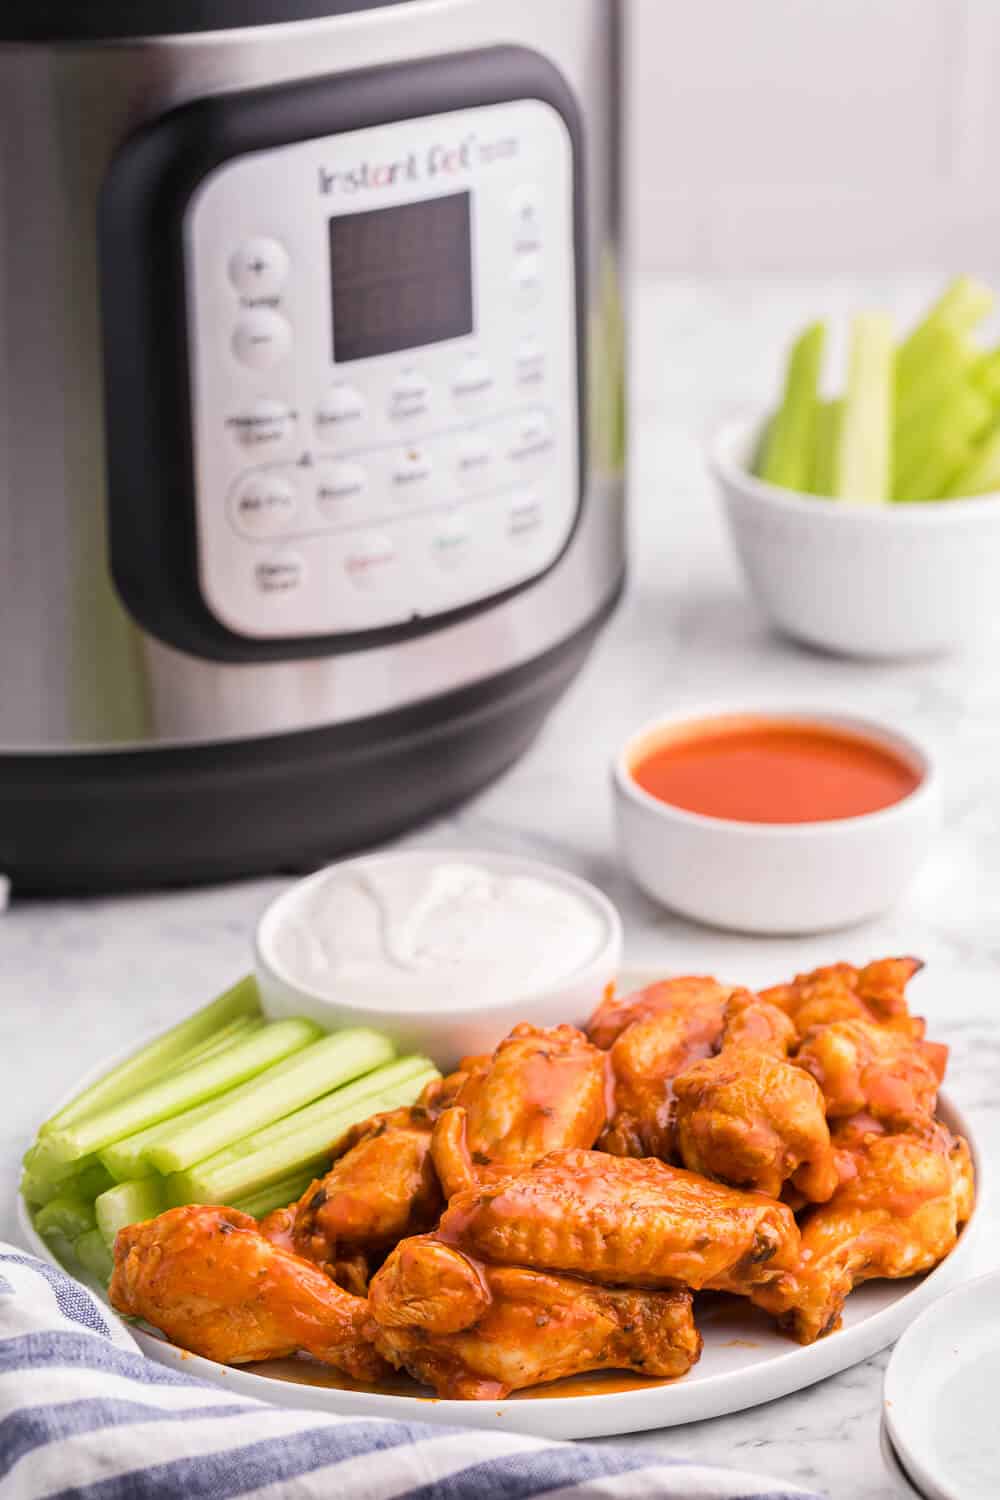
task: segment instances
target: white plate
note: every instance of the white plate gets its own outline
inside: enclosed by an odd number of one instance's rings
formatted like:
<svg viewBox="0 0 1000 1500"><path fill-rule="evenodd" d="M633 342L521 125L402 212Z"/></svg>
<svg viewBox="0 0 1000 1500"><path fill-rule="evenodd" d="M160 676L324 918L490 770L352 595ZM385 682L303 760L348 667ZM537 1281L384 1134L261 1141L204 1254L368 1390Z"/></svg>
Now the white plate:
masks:
<svg viewBox="0 0 1000 1500"><path fill-rule="evenodd" d="M893 1447L883 1419L880 1429L880 1449L884 1464L893 1482L893 1492L901 1500L926 1500L913 1486L903 1468Z"/></svg>
<svg viewBox="0 0 1000 1500"><path fill-rule="evenodd" d="M496 1404L437 1400L411 1386L412 1395L340 1388L314 1367L289 1362L267 1374L224 1366L182 1350L153 1333L129 1327L146 1354L159 1362L252 1397L288 1407L318 1409L337 1414L500 1429L559 1439L593 1438L682 1425L760 1405L806 1387L861 1362L892 1344L925 1308L968 1277L982 1212L978 1208L951 1256L927 1276L903 1282L870 1282L848 1299L841 1331L805 1348L780 1335L766 1315L735 1299L720 1299L697 1314L705 1345L701 1360L690 1374L676 1382L647 1384L625 1378L598 1376ZM948 1127L970 1140L982 1203L985 1179L984 1162L965 1118L943 1095L940 1112ZM55 1259L36 1232L20 1199L20 1223L25 1240L39 1257ZM620 978L626 992L662 978L664 971L628 970ZM114 1064L106 1063L78 1086L83 1088Z"/></svg>
<svg viewBox="0 0 1000 1500"><path fill-rule="evenodd" d="M1000 1274L992 1274L958 1288L926 1310L901 1339L890 1363L885 1380L884 1415L889 1438L908 1474L929 1500L996 1500L1000 1487L1000 1424L997 1419L1000 1384Z"/></svg>

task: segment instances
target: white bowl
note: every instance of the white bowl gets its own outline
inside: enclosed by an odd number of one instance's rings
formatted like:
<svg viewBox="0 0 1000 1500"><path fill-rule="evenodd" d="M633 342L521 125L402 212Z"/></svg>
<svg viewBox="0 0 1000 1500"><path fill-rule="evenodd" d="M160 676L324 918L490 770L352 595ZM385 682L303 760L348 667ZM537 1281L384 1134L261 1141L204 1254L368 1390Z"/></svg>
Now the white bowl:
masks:
<svg viewBox="0 0 1000 1500"><path fill-rule="evenodd" d="M1000 1490L1000 1427L997 1422L997 1392L1000 1376L1000 1273L966 1283L931 1305L904 1334L892 1356L885 1377L883 1414L889 1441L913 1486L928 1500L995 1500Z"/></svg>
<svg viewBox="0 0 1000 1500"><path fill-rule="evenodd" d="M762 482L749 472L762 424L761 416L725 426L711 445L710 464L724 501L731 532L750 587L761 608L781 631L811 645L847 655L882 658L920 656L948 650L994 633L1000 616L1000 494L946 501L867 506L803 495Z"/></svg>
<svg viewBox="0 0 1000 1500"><path fill-rule="evenodd" d="M621 853L629 872L648 895L674 911L711 926L757 934L790 935L838 930L877 916L894 905L926 856L941 814L939 782L930 752L910 737L877 722L854 715L787 705L762 707L741 705L691 710L653 722L628 741L614 763L613 779ZM725 820L689 812L658 800L639 786L632 773L637 763L681 728L725 717L801 722L848 731L881 745L910 764L922 777L919 787L898 803L869 815L826 822L767 824Z"/></svg>
<svg viewBox="0 0 1000 1500"><path fill-rule="evenodd" d="M369 856L333 865L291 887L268 908L258 926L255 945L256 971L265 1013L272 1018L306 1015L328 1028L367 1025L389 1034L401 1049L424 1051L446 1070L465 1056L490 1051L517 1024L528 1020L544 1027L563 1023L584 1024L616 977L621 963L622 925L616 909L604 894L584 880L534 860L478 851L409 850ZM447 973L429 1001L416 1006L361 980L342 980L319 987L296 975L276 949L281 930L325 883L355 876L365 870L428 871L438 864L485 866L498 876L530 878L552 884L582 902L594 919L595 941L584 960L569 963L565 971L540 986L514 985L502 997L484 998L473 982L460 997L446 995Z"/></svg>

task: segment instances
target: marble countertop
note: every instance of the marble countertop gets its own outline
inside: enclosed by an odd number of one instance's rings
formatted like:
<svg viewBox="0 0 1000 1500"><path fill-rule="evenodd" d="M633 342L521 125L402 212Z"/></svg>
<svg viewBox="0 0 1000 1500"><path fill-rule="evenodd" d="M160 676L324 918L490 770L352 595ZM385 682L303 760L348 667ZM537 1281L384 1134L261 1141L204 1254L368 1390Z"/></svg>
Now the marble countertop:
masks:
<svg viewBox="0 0 1000 1500"><path fill-rule="evenodd" d="M1000 1153L1000 686L997 641L961 657L908 664L869 665L821 657L773 636L748 600L703 468L700 444L715 423L754 401L773 384L777 353L787 336L823 309L838 316L857 306L895 304L903 314L925 302L935 287L925 281L759 280L648 280L639 285L634 398L633 573L628 597L584 673L520 766L458 815L423 832L413 843L483 847L544 857L598 882L621 907L630 959L674 970L710 971L751 985L780 979L821 962L904 952L921 955L930 965L914 992L936 1035L954 1047L950 1090L974 1120L987 1154ZM627 881L617 864L607 777L608 758L631 728L659 712L706 700L777 697L874 713L921 732L939 747L946 776L948 818L936 851L901 906L885 919L842 935L796 940L751 939L701 930L655 908ZM39 1114L84 1071L144 1032L168 1025L249 968L249 937L258 913L287 882L271 879L205 889L86 901L14 902L0 924L0 1061L6 1095L0 1119L0 1237L15 1237L12 1197L18 1157ZM637 1439L666 1449L795 1480L842 1500L890 1500L894 1492L878 1453L882 1356L807 1391L750 1412ZM1000 1264L1000 1235L985 1235L980 1252L983 1272Z"/></svg>

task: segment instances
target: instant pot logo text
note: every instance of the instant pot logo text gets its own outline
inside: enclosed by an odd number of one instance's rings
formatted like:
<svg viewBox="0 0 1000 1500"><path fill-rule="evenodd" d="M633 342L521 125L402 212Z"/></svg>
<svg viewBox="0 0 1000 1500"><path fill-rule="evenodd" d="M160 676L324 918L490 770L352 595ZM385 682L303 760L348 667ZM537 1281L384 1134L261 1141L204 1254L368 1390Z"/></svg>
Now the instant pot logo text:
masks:
<svg viewBox="0 0 1000 1500"><path fill-rule="evenodd" d="M414 151L390 161L363 161L347 169L330 169L321 165L319 172L319 191L325 195L350 196L364 192L390 188L408 182L420 182L451 177L458 178L473 171L478 167L519 155L520 143L514 136L483 142L473 133L459 142L450 144L436 143L423 152Z"/></svg>

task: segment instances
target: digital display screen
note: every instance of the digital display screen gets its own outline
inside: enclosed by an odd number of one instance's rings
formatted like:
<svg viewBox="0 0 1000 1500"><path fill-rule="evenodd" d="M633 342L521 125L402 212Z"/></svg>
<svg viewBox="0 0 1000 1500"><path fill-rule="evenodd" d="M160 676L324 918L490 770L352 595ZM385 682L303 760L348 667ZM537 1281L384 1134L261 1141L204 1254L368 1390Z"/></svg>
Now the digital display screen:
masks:
<svg viewBox="0 0 1000 1500"><path fill-rule="evenodd" d="M337 364L466 336L474 327L471 234L471 194L465 192L441 198L335 217L329 223L332 288L334 358Z"/></svg>

